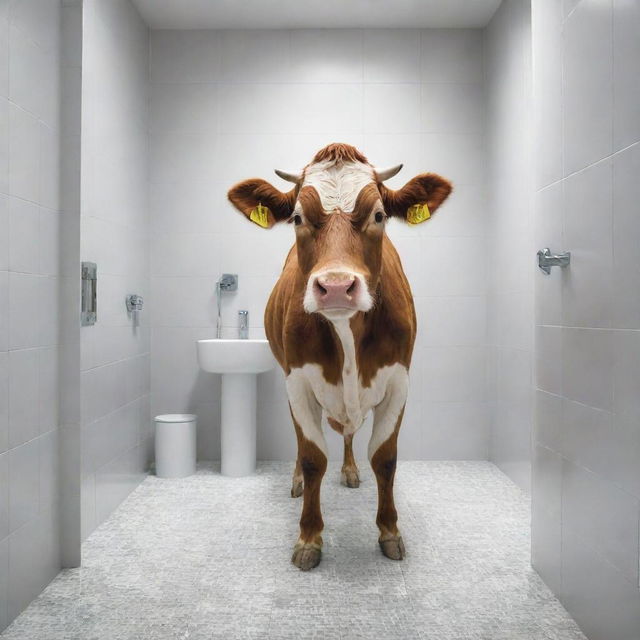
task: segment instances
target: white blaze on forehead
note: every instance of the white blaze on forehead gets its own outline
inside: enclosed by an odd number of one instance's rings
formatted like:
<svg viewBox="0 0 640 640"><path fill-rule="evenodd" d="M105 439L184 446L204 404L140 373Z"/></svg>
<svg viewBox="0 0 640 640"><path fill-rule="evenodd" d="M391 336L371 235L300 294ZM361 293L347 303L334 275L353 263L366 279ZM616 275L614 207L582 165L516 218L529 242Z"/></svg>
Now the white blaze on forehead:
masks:
<svg viewBox="0 0 640 640"><path fill-rule="evenodd" d="M337 208L346 213L353 213L357 197L364 186L374 181L374 169L369 165L359 162L329 160L324 162L320 162L307 166L302 186L313 186L319 195L324 212L331 213Z"/></svg>

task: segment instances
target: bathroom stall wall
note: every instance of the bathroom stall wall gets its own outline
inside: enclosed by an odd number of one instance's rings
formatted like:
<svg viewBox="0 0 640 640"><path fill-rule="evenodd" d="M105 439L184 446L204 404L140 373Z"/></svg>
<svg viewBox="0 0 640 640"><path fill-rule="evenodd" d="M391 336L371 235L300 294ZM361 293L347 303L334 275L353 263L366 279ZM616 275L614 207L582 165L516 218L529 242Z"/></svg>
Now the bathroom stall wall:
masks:
<svg viewBox="0 0 640 640"><path fill-rule="evenodd" d="M478 30L155 31L151 33L150 172L152 344L152 413L191 411L199 415L199 458L219 458L220 378L197 370L195 340L215 337L215 283L222 272L239 273L239 292L224 295L224 333L235 336L238 309L249 309L251 330L262 331L264 306L295 235L284 223L268 232L248 222L226 202L226 191L237 181L257 175L285 190L291 188L274 175L273 168L300 169L326 144L339 140L359 146L375 165L404 164L403 171L388 184L397 188L419 172L436 171L452 180L456 189L448 202L429 222L414 228L393 220L387 228L400 253L416 299L420 325L412 371L410 397L400 438L401 458L488 458L489 435L486 384L486 211L483 195L482 32ZM258 386L258 458L293 460L296 445L280 371L260 375ZM331 432L327 436L332 458L341 456L341 439ZM360 457L365 457L367 434L361 434L354 440Z"/></svg>
<svg viewBox="0 0 640 640"><path fill-rule="evenodd" d="M550 276L536 273L537 375L537 416L532 484L532 541L534 566L554 591L591 640L627 640L640 637L640 593L638 587L638 533L640 502L640 397L638 386L640 375L640 222L637 211L640 200L640 122L638 78L640 74L640 5L637 1L587 0L562 3L558 0L539 0L533 4L534 91L536 118L535 225L537 246L571 251L571 265L565 272L555 267Z"/></svg>
<svg viewBox="0 0 640 640"><path fill-rule="evenodd" d="M487 325L488 390L490 401L490 458L522 488L529 491L531 470L531 434L533 419L533 280L535 265L532 210L532 151L531 0L504 0L484 32L485 72L487 172L487 258L488 280Z"/></svg>
<svg viewBox="0 0 640 640"><path fill-rule="evenodd" d="M60 0L45 1L0 3L0 631L15 618L56 574L60 568L58 478L57 456L59 435L58 402L59 321L58 304L60 237L59 151L60 139Z"/></svg>
<svg viewBox="0 0 640 640"><path fill-rule="evenodd" d="M84 32L82 78L81 259L97 263L98 317L96 325L81 328L82 486L82 539L101 523L141 480L150 458L151 428L149 417L149 326L147 308L142 312L139 326L135 326L126 309L125 296L133 293L148 296L148 262L147 148L148 142L148 29L128 0L85 0L84 5Z"/></svg>

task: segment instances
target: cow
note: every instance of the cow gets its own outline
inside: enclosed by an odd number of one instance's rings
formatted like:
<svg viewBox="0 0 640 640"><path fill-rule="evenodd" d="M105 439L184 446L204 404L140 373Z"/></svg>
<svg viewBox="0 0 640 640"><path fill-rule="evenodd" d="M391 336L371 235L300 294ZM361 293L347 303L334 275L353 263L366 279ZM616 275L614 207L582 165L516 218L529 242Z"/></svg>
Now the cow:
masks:
<svg viewBox="0 0 640 640"><path fill-rule="evenodd" d="M418 174L397 191L385 186L384 181L397 174L403 165L382 169L374 168L360 151L349 144L333 143L320 150L301 173L275 172L295 186L285 193L261 178L248 179L232 187L227 194L231 203L248 218L265 229L285 221L293 225L296 239L268 301L264 318L266 334L271 348L286 377L286 389L298 447L291 492L292 497L303 495L299 537L294 547L292 563L302 571L316 567L321 559L323 521L320 506L320 487L327 465L327 448L321 424L323 409L332 428L344 436L344 456L341 478L346 487L359 487L359 472L353 455L352 439L370 410L375 415L367 454L378 484L377 522L381 552L390 559L402 560L406 550L398 528L393 492L397 455L397 441L408 392L408 374L416 332L416 316L410 287L398 255L384 228L389 217L416 224L429 218L448 197L452 189L450 182L434 173Z"/></svg>

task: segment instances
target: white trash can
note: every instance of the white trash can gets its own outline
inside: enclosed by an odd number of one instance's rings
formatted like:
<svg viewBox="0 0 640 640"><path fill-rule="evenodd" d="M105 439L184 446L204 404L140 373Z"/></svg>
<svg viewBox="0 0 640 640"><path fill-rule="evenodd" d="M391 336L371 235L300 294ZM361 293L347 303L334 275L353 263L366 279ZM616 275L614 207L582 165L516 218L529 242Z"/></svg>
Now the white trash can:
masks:
<svg viewBox="0 0 640 640"><path fill-rule="evenodd" d="M166 414L155 417L156 430L155 435L155 458L156 476L164 478L181 478L194 474L196 470L196 432L197 416L192 414Z"/></svg>

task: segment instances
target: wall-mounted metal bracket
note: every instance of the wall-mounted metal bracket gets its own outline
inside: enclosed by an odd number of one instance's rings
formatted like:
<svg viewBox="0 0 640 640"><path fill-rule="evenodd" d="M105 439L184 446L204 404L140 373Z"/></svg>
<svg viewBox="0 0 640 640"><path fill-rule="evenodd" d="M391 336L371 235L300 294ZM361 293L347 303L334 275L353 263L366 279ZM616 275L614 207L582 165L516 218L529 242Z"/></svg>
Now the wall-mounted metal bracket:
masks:
<svg viewBox="0 0 640 640"><path fill-rule="evenodd" d="M571 253L567 252L560 254L552 254L550 248L545 248L537 251L538 262L538 266L545 274L549 275L552 266L559 266L563 268L567 267L570 263Z"/></svg>
<svg viewBox="0 0 640 640"><path fill-rule="evenodd" d="M95 324L97 320L97 264L90 262L82 262L81 269L81 326L87 326Z"/></svg>

